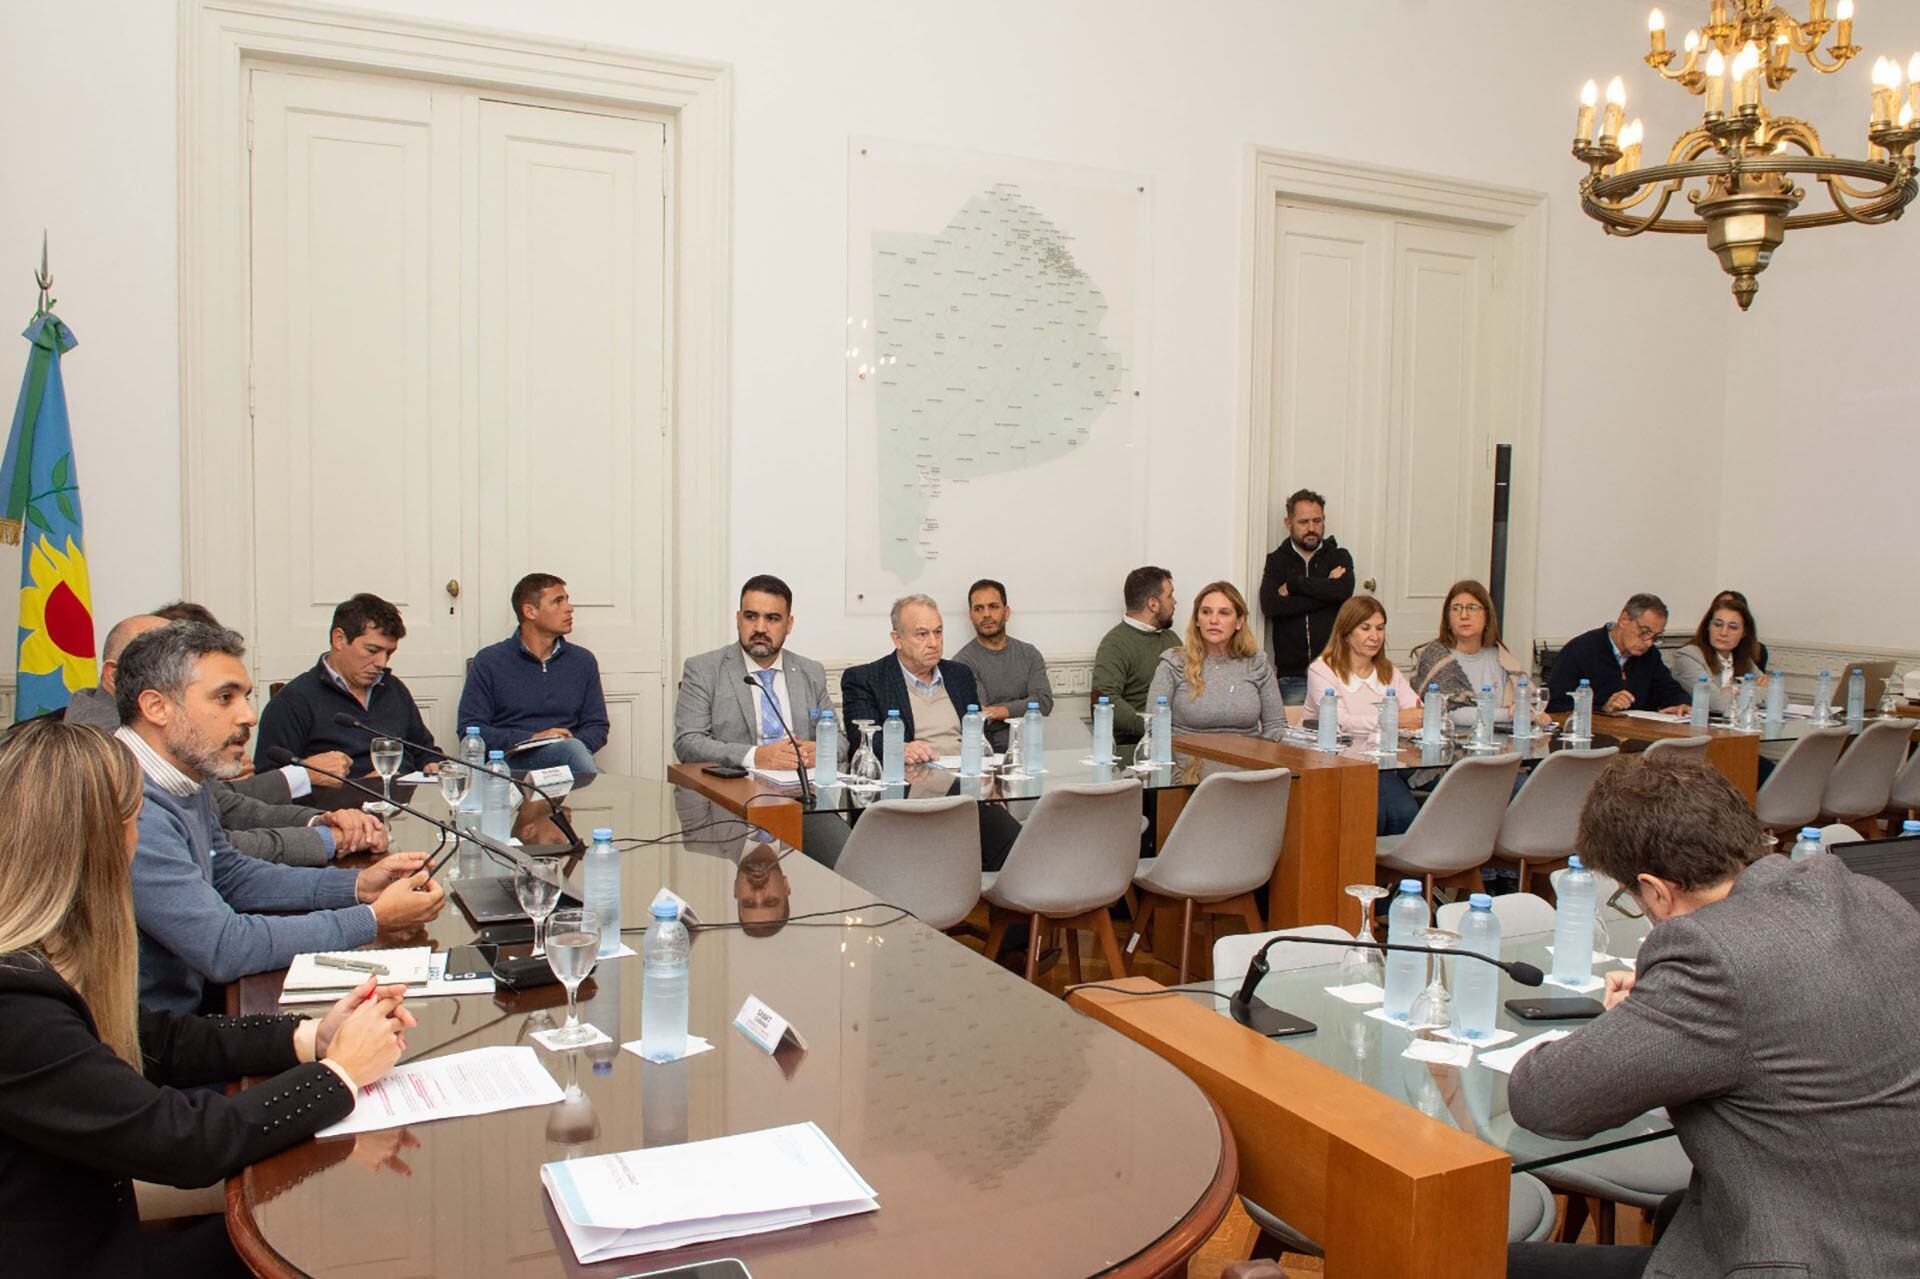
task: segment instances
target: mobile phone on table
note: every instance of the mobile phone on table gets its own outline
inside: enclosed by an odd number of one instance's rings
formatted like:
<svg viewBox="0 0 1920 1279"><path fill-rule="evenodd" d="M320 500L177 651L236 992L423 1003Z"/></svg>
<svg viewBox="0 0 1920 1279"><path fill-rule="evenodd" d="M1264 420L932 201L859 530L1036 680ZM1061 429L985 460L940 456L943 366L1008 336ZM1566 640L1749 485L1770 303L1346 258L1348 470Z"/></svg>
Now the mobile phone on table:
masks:
<svg viewBox="0 0 1920 1279"><path fill-rule="evenodd" d="M707 774L718 778L729 779L740 779L748 776L748 771L744 768L735 765L715 764L710 764L703 767L702 771Z"/></svg>
<svg viewBox="0 0 1920 1279"><path fill-rule="evenodd" d="M444 979L455 980L491 976L493 960L497 952L493 947L474 944L456 946L448 951Z"/></svg>
<svg viewBox="0 0 1920 1279"><path fill-rule="evenodd" d="M1604 1005L1598 1001L1582 996L1568 997L1548 997L1506 1000L1505 1007L1519 1019L1530 1021L1568 1020L1589 1019L1601 1015L1605 1010Z"/></svg>

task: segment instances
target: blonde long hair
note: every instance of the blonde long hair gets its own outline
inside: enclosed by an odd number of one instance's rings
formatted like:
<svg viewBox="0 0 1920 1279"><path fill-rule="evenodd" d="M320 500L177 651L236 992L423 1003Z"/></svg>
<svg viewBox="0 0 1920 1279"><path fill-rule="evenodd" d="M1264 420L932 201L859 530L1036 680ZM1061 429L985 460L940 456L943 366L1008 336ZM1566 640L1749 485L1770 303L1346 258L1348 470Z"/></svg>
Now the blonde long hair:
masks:
<svg viewBox="0 0 1920 1279"><path fill-rule="evenodd" d="M1229 655L1234 658L1250 658L1259 652L1259 643L1245 624L1249 614L1244 597L1231 582L1215 581L1202 588L1195 596L1185 636L1185 677L1191 697L1196 700L1202 696L1205 688L1204 665L1207 655L1207 644L1201 632L1198 619L1201 606L1209 596L1215 593L1223 594L1229 601L1242 625L1234 634L1229 643Z"/></svg>
<svg viewBox="0 0 1920 1279"><path fill-rule="evenodd" d="M1373 616L1378 615L1384 627L1388 616L1377 598L1362 594L1349 598L1341 607L1336 617L1331 635L1320 656L1336 676L1343 680L1355 679L1360 673L1349 668L1349 636ZM1391 685L1395 669L1384 643L1373 661L1373 672L1383 685Z"/></svg>
<svg viewBox="0 0 1920 1279"><path fill-rule="evenodd" d="M142 776L128 749L97 731L49 718L26 722L0 740L0 909L0 954L10 962L37 955L70 984L86 1003L102 1041L137 1070L142 1066L137 1034L138 946L123 825L140 811Z"/></svg>

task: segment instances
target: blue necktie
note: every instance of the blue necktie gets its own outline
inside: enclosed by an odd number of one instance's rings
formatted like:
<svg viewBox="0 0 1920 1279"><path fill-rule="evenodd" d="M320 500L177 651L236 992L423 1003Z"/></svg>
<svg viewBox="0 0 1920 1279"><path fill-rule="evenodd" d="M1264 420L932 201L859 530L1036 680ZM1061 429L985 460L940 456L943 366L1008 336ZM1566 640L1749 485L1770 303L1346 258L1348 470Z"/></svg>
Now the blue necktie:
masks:
<svg viewBox="0 0 1920 1279"><path fill-rule="evenodd" d="M770 668L757 670L755 674L764 695L759 708L759 728L762 742L773 742L783 740L785 735L775 701L773 682L778 672Z"/></svg>

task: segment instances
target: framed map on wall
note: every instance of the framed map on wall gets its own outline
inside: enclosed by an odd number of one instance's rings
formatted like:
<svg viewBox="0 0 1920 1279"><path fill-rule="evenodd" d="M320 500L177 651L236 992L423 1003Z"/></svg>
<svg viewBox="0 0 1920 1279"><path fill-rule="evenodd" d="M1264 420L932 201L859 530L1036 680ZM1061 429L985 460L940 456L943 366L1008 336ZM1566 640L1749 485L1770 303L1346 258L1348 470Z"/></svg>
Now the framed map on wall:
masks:
<svg viewBox="0 0 1920 1279"><path fill-rule="evenodd" d="M1090 168L855 137L849 143L846 575L848 613L883 614L899 594L928 593L940 601L963 642L966 585L983 576L1005 580L1017 606L1045 613L1114 613L1125 573L1143 559L1148 478L1145 420L1151 193L1144 178Z"/></svg>

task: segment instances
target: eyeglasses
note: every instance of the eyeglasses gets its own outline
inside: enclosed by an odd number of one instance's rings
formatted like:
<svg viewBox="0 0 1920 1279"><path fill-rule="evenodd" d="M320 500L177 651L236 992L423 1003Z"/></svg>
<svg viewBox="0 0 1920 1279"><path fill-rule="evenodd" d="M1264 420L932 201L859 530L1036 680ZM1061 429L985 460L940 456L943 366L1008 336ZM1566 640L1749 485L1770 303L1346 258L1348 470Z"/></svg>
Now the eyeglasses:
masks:
<svg viewBox="0 0 1920 1279"><path fill-rule="evenodd" d="M1663 630L1651 629L1636 622L1632 624L1632 628L1641 640L1649 643L1658 641L1663 635Z"/></svg>
<svg viewBox="0 0 1920 1279"><path fill-rule="evenodd" d="M1476 602L1469 602L1449 604L1449 612L1454 614L1467 615L1473 615L1482 613L1486 611L1483 606Z"/></svg>
<svg viewBox="0 0 1920 1279"><path fill-rule="evenodd" d="M1715 619L1710 625L1712 630L1730 632L1744 630L1744 624L1737 619L1725 620Z"/></svg>

